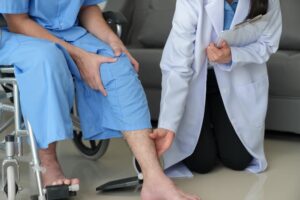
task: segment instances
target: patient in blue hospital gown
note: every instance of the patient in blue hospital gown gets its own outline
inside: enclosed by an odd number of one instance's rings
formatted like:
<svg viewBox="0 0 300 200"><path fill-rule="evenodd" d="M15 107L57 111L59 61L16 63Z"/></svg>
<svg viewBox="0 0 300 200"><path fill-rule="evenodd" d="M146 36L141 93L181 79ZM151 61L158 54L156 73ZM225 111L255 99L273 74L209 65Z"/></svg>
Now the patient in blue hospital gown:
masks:
<svg viewBox="0 0 300 200"><path fill-rule="evenodd" d="M94 140L120 137L124 136L140 164L145 177L144 186L141 193L142 199L199 199L181 192L163 172L159 164L153 141L149 137L151 130L150 116L146 98L137 74L140 65L130 54L118 37L113 33L104 20L100 10L97 5L104 0L0 0L0 12L5 18L8 26L1 29L2 34L0 50L0 65L13 65L15 69L15 75L19 86L22 112L25 119L31 123L39 149L39 154L42 165L47 171L43 174L43 180L44 186L55 184L79 184L79 180L75 178L70 179L65 177L56 156L56 142L72 138L73 134L72 122L70 116L70 110L76 97L81 126L85 139Z"/></svg>

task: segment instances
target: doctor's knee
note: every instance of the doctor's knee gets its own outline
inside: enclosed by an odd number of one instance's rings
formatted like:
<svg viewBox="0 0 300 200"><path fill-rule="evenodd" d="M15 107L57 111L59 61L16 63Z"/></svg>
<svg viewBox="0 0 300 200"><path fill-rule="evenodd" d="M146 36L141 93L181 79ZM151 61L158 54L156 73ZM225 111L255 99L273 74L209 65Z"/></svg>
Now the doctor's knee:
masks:
<svg viewBox="0 0 300 200"><path fill-rule="evenodd" d="M220 158L223 165L233 170L238 171L242 171L246 169L249 165L253 159L253 157L248 153L239 157L231 157L233 156L226 158L222 157Z"/></svg>

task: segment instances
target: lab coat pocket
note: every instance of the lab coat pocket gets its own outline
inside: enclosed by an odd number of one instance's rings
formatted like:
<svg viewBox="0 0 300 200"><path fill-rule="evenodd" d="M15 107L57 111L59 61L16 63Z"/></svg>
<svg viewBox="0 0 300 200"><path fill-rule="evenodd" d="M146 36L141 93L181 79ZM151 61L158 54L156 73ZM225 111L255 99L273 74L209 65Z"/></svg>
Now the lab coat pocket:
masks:
<svg viewBox="0 0 300 200"><path fill-rule="evenodd" d="M268 98L268 87L269 89L268 77L263 77L256 81L242 86L238 86L237 89L237 94L241 115L245 121L246 124L257 127L260 127L264 125L267 110Z"/></svg>

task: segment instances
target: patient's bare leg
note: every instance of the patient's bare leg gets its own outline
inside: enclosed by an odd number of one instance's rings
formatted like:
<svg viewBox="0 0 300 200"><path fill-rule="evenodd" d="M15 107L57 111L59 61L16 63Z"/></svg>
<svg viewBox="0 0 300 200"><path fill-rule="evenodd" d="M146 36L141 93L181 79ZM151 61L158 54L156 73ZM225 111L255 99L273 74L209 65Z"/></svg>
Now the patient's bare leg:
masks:
<svg viewBox="0 0 300 200"><path fill-rule="evenodd" d="M56 149L56 143L51 143L47 149L40 149L38 153L39 153L39 157L41 161L41 165L45 170L44 174L43 172L42 174L43 184L44 186L55 185L65 184L70 185L79 184L79 180L77 179L69 179L65 177L62 170L57 158Z"/></svg>
<svg viewBox="0 0 300 200"><path fill-rule="evenodd" d="M143 173L144 179L143 187L141 192L141 196L142 200L198 200L201 198L186 194L177 188L173 182L165 175L160 165L155 148L154 143L149 137L150 129L146 129L139 131L129 131L123 133L127 141L140 165Z"/></svg>

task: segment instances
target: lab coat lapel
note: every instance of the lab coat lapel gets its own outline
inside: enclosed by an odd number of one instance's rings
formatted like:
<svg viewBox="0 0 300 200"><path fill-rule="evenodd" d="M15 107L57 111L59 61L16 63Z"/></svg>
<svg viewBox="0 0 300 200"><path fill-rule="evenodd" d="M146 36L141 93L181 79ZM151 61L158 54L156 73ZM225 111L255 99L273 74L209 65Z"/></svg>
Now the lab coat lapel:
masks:
<svg viewBox="0 0 300 200"><path fill-rule="evenodd" d="M232 22L231 27L232 28L237 24L238 24L244 21L248 15L250 8L250 2L252 1L248 0L239 0L238 4L237 9Z"/></svg>
<svg viewBox="0 0 300 200"><path fill-rule="evenodd" d="M205 9L209 18L211 21L216 32L217 33L221 32L223 30L224 22L224 0L206 0L205 5ZM242 0L240 1L245 1L243 0Z"/></svg>

